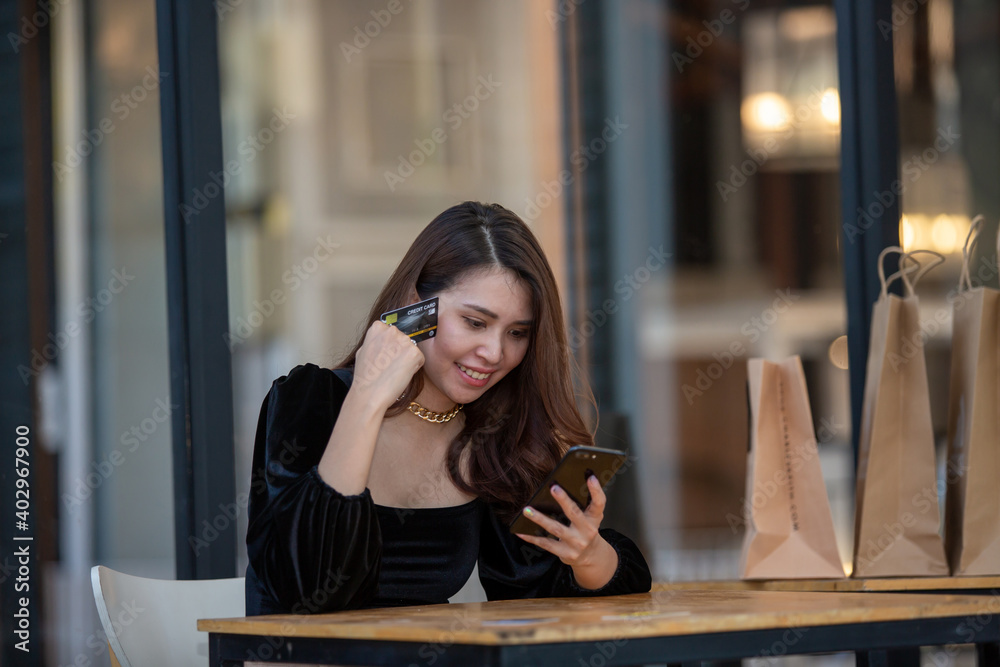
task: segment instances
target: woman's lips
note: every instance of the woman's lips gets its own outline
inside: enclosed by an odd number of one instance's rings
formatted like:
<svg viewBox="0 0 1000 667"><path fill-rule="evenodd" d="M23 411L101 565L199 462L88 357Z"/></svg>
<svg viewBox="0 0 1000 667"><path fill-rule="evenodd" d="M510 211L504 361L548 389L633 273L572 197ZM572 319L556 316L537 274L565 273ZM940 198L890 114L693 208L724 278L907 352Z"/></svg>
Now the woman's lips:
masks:
<svg viewBox="0 0 1000 667"><path fill-rule="evenodd" d="M456 366L462 378L469 384L476 387L483 387L488 383L492 373L483 373L467 367L461 364L456 362Z"/></svg>

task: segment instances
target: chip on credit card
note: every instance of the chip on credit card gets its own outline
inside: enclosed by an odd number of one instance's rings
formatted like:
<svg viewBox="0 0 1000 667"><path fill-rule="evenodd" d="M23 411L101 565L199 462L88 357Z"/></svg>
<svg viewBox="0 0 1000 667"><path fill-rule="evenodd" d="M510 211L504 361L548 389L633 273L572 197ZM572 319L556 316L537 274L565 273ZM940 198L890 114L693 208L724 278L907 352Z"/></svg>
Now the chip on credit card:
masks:
<svg viewBox="0 0 1000 667"><path fill-rule="evenodd" d="M380 319L385 323L395 326L410 337L413 341L418 342L434 336L437 326L438 296L403 307L382 314Z"/></svg>

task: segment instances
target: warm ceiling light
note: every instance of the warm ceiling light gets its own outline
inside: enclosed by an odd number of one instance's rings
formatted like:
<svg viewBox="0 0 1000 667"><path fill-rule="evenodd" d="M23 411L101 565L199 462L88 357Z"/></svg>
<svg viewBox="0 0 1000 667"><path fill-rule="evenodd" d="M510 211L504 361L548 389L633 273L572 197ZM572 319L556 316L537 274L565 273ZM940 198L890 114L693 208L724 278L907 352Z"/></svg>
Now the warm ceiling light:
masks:
<svg viewBox="0 0 1000 667"><path fill-rule="evenodd" d="M916 237L916 231L914 223L907 215L902 215L900 223L899 235L904 251L908 252L914 248Z"/></svg>
<svg viewBox="0 0 1000 667"><path fill-rule="evenodd" d="M744 125L750 130L760 132L772 132L782 130L789 125L791 111L787 100L779 94L768 92L753 95L747 98L742 105L741 114Z"/></svg>
<svg viewBox="0 0 1000 667"><path fill-rule="evenodd" d="M823 118L832 125L836 126L840 126L840 105L839 94L837 90L833 88L828 88L823 92L820 105Z"/></svg>
<svg viewBox="0 0 1000 667"><path fill-rule="evenodd" d="M959 242L957 226L947 215L939 215L934 220L931 230L931 238L935 250L944 254L949 254L955 252L959 246Z"/></svg>

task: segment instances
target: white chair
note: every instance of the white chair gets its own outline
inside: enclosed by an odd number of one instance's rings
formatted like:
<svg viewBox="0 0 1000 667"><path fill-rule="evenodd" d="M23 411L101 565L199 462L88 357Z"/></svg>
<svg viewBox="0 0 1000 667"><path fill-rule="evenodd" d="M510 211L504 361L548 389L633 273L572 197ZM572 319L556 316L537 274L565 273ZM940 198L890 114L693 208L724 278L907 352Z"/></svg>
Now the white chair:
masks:
<svg viewBox="0 0 1000 667"><path fill-rule="evenodd" d="M133 576L95 565L92 569L92 583L97 609L110 646L112 666L139 667L206 665L208 658L208 634L197 630L197 618L245 617L245 597L244 578L205 580L161 580Z"/></svg>

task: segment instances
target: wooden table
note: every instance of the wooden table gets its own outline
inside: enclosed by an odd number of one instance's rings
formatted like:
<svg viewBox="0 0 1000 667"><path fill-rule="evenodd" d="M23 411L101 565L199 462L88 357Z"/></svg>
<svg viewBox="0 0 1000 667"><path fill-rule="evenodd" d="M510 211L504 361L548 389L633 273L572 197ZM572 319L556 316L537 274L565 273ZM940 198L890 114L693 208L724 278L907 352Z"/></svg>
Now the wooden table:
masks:
<svg viewBox="0 0 1000 667"><path fill-rule="evenodd" d="M733 660L748 657L840 651L868 651L966 643L978 644L980 661L995 666L1000 638L1000 597L886 593L877 595L863 593L677 589L617 597L508 601L355 611L313 616L269 616L198 621L199 630L210 632L210 664L219 667L251 661L281 661L316 664L433 666L603 666Z"/></svg>
<svg viewBox="0 0 1000 667"><path fill-rule="evenodd" d="M653 591L688 590L755 590L833 592L918 592L991 593L1000 591L1000 576L977 576L971 577L874 578L868 579L732 580L660 582L654 583Z"/></svg>

